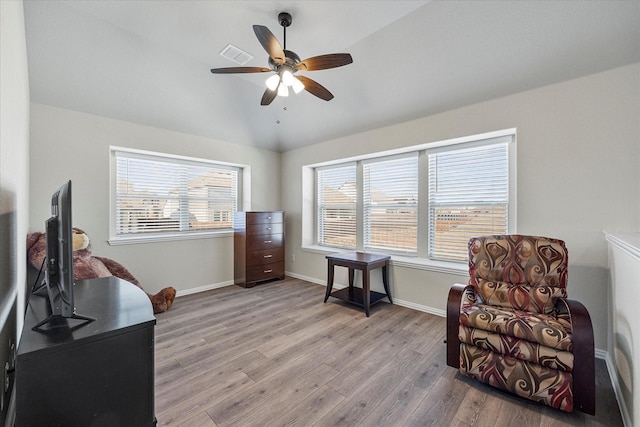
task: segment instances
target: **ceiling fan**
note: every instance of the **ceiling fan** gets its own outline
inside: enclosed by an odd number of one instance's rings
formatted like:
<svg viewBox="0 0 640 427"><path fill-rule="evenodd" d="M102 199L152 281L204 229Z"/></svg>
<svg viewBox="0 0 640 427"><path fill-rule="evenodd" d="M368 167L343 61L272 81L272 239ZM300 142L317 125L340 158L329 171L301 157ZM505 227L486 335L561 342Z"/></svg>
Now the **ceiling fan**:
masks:
<svg viewBox="0 0 640 427"><path fill-rule="evenodd" d="M300 75L296 76L294 74L299 71L312 71L329 69L347 65L353 62L351 55L347 53L326 54L301 60L299 56L294 52L286 49L286 28L292 24L292 16L286 12L281 12L278 16L278 20L284 31L284 49L276 38L267 27L259 25L253 25L253 30L260 43L269 55L268 63L270 67L231 67L210 69L213 74L251 73L272 72L276 73L266 80L267 87L261 99L261 105L269 105L278 96L288 96L290 87L296 94L304 90L326 101L333 99L333 94L317 82L305 76Z"/></svg>

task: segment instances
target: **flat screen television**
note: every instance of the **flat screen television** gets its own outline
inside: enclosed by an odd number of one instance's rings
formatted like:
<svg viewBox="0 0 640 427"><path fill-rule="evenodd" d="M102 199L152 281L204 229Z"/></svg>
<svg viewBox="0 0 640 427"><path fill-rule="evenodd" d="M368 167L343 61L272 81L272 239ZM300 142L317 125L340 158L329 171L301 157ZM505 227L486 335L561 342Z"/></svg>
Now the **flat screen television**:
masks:
<svg viewBox="0 0 640 427"><path fill-rule="evenodd" d="M91 317L78 314L74 304L73 246L71 181L68 181L54 192L51 199L51 217L45 222L46 238L46 258L45 283L50 310L50 315L32 328L37 331L47 323L53 323L58 319L77 319L89 322L96 319Z"/></svg>

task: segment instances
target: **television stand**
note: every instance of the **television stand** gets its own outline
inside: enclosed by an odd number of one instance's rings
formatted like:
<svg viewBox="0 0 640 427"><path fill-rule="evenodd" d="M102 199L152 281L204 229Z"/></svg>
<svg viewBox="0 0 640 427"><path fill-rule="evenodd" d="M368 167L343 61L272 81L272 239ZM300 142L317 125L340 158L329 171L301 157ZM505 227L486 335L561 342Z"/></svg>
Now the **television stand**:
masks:
<svg viewBox="0 0 640 427"><path fill-rule="evenodd" d="M51 315L34 326L32 328L33 331L42 332L48 332L52 330L57 327L69 327L67 321L64 320L69 319L82 320L84 321L73 328L77 328L96 320L96 318L75 313L68 318L60 315ZM59 323L54 325L50 328L44 329L40 327L51 322L52 323Z"/></svg>
<svg viewBox="0 0 640 427"><path fill-rule="evenodd" d="M48 299L31 295L16 358L16 426L155 426L154 405L154 331L155 319L149 298L141 289L130 283L115 277L95 279L78 281L74 288L74 298L77 306L83 311L97 316L94 321L77 326L68 318L55 318L51 327L42 332L33 331L32 327L50 315Z"/></svg>

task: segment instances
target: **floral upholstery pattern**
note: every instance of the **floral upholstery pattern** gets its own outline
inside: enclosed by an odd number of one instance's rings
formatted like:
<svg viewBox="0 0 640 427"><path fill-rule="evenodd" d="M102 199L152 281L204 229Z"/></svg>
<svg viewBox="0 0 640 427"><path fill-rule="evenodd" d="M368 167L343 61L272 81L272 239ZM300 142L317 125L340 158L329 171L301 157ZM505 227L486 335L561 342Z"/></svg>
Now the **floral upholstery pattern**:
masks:
<svg viewBox="0 0 640 427"><path fill-rule="evenodd" d="M566 411L572 411L574 406L573 379L574 364L572 323L568 307L564 301L566 296L568 254L564 241L542 237L518 235L498 235L473 238L469 241L469 283L462 292L459 315L458 337L460 344L460 373L523 397Z"/></svg>
<svg viewBox="0 0 640 427"><path fill-rule="evenodd" d="M460 372L468 376L498 388L509 391L519 396L551 406L568 412L573 411L573 377L569 373L545 367L463 343L460 350Z"/></svg>
<svg viewBox="0 0 640 427"><path fill-rule="evenodd" d="M553 369L572 372L574 358L573 353L566 351L560 351L535 343L507 335L499 334L480 329L464 327L460 324L459 331L459 338L461 342L500 354L509 356L519 360L522 360Z"/></svg>
<svg viewBox="0 0 640 427"><path fill-rule="evenodd" d="M469 243L469 269L470 277L469 284L473 286L477 293L486 304L525 311L549 314L553 312L557 298L567 298L566 289L568 254L565 244L560 240L533 236L513 235L498 235L472 238Z"/></svg>
<svg viewBox="0 0 640 427"><path fill-rule="evenodd" d="M460 317L460 325L480 329L510 336L536 343L558 350L572 351L571 326L564 323L563 319L559 320L551 315L504 309L488 305L480 304L461 310Z"/></svg>

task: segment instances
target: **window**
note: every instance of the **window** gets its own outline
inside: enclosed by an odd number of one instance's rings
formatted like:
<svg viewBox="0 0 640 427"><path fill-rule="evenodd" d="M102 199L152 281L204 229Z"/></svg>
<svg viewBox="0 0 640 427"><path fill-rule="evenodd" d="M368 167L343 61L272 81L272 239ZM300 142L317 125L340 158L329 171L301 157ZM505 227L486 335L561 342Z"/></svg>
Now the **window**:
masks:
<svg viewBox="0 0 640 427"><path fill-rule="evenodd" d="M347 162L310 168L315 172L316 186L316 236L313 245L398 254L434 261L462 262L467 260L467 244L471 236L514 232L515 191L511 182L515 179L514 130L510 130L450 141L446 141L409 148L402 152L352 159ZM308 241L303 230L303 241Z"/></svg>
<svg viewBox="0 0 640 427"><path fill-rule="evenodd" d="M239 192L242 168L200 160L181 158L145 153L120 150L111 150L115 161L114 209L115 223L115 238L148 237L171 235L197 234L233 230L233 213L238 210Z"/></svg>
<svg viewBox="0 0 640 427"><path fill-rule="evenodd" d="M497 143L482 146L429 153L429 257L433 259L466 261L468 257L466 248L469 240L472 236L507 233L508 227L509 191L508 166L508 143Z"/></svg>
<svg viewBox="0 0 640 427"><path fill-rule="evenodd" d="M319 245L349 248L356 248L356 197L357 193L356 186L356 164L347 164L325 169L318 169L317 174L317 233Z"/></svg>
<svg viewBox="0 0 640 427"><path fill-rule="evenodd" d="M418 200L418 153L411 153L411 155L393 159L384 158L363 162L364 229L364 249L369 250L383 250L402 251L413 254L417 252Z"/></svg>

